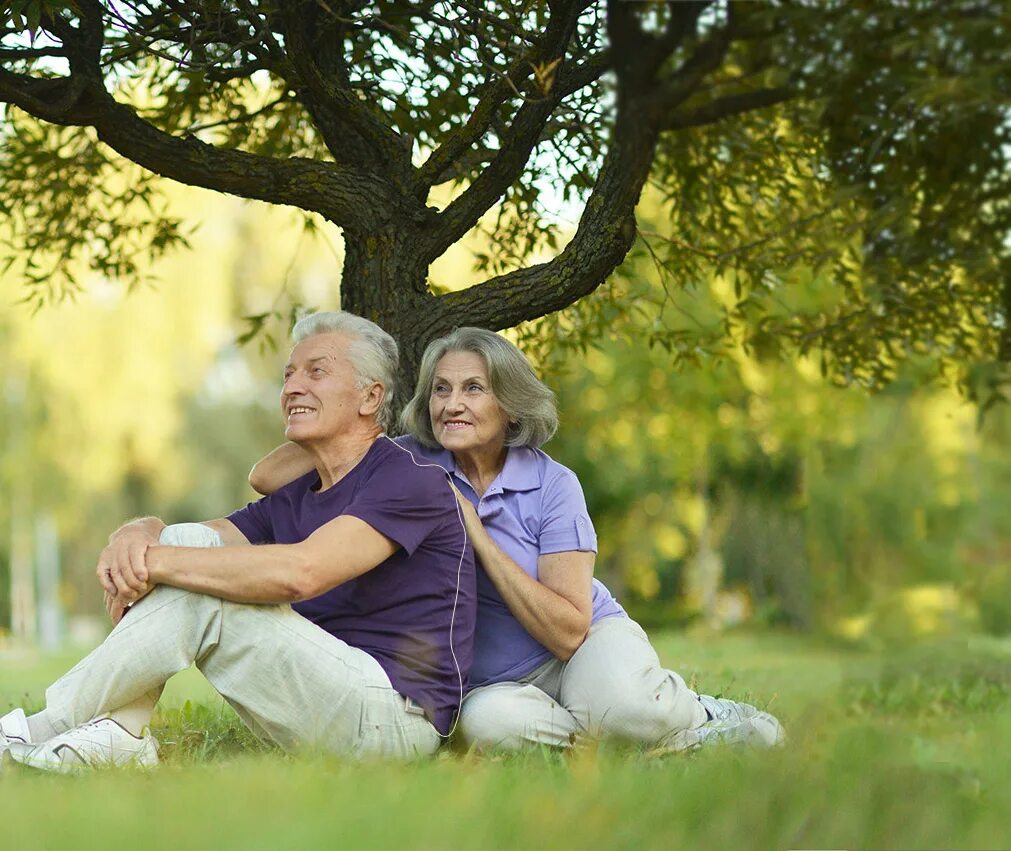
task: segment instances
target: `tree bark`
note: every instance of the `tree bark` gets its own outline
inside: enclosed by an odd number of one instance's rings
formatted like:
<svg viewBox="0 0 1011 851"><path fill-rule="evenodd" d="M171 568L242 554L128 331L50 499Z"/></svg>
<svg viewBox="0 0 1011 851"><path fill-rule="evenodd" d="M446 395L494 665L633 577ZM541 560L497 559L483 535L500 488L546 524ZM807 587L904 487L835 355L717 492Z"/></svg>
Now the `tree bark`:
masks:
<svg viewBox="0 0 1011 851"><path fill-rule="evenodd" d="M427 282L428 263L424 261L420 250L421 236L401 223L397 223L369 232L345 231L345 257L342 275L340 301L342 309L374 321L395 338L400 348L400 371L394 393L394 407L398 412L414 390L414 383L424 348L431 339L451 329L444 326L444 311L439 298L428 291Z"/></svg>

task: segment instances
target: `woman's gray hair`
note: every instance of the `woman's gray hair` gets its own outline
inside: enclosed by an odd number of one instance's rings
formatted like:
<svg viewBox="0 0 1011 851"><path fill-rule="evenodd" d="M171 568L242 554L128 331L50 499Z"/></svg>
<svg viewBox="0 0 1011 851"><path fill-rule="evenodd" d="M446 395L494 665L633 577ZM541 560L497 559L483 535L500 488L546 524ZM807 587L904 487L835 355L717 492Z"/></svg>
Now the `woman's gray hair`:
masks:
<svg viewBox="0 0 1011 851"><path fill-rule="evenodd" d="M369 320L344 311L311 313L294 324L291 334L293 342L297 344L309 337L327 333L343 333L352 338L348 350L348 356L356 375L358 388L362 388L374 381L382 384L386 393L376 415L377 423L388 432L395 423L393 406L399 361L398 347L393 337Z"/></svg>
<svg viewBox="0 0 1011 851"><path fill-rule="evenodd" d="M487 368L492 392L510 421L506 436L506 445L540 447L552 437L559 425L554 393L538 379L525 355L513 343L489 330L472 327L461 327L428 345L423 355L415 393L402 412L400 420L402 430L413 434L421 443L434 447L439 445L432 429L429 406L437 364L449 352L471 352L480 356Z"/></svg>

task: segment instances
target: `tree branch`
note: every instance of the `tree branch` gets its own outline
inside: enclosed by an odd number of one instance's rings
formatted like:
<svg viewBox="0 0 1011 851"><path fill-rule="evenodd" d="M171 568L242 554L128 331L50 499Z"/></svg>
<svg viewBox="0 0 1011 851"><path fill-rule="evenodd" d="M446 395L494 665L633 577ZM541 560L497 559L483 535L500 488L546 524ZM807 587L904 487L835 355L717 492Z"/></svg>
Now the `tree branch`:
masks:
<svg viewBox="0 0 1011 851"><path fill-rule="evenodd" d="M99 138L123 156L156 173L179 182L267 202L290 205L321 214L339 226L378 227L395 214L411 220L423 220L427 211L385 180L358 169L304 158L274 159L239 151L218 149L193 137L173 137L140 118L130 107L119 103L97 82L70 78L40 79L0 70L0 98L42 120L65 126L94 126Z"/></svg>
<svg viewBox="0 0 1011 851"><path fill-rule="evenodd" d="M643 120L634 96L625 101L621 97L613 141L571 241L554 260L505 274L463 290L439 297L441 315L448 319L465 317L467 322L495 329L502 329L566 307L596 289L622 261L630 249L636 235L634 211L651 165L659 133L655 125Z"/></svg>
<svg viewBox="0 0 1011 851"><path fill-rule="evenodd" d="M194 134L198 132L223 126L233 126L246 123L273 110L279 104L292 100L291 96L286 92L260 108L250 112L244 112L234 117L201 124L192 124L184 129L187 133Z"/></svg>
<svg viewBox="0 0 1011 851"><path fill-rule="evenodd" d="M668 114L697 90L705 77L720 66L725 58L736 31L737 15L735 2L729 2L728 7L728 20L726 25L700 44L691 55L671 76L661 87L657 101L660 111Z"/></svg>
<svg viewBox="0 0 1011 851"><path fill-rule="evenodd" d="M7 61L28 60L47 57L54 57L63 58L67 55L62 47L47 47L45 48L0 48L0 61Z"/></svg>
<svg viewBox="0 0 1011 851"><path fill-rule="evenodd" d="M79 0L78 7L80 15L78 28L73 27L59 15L47 16L45 20L46 28L59 37L63 44L72 72L76 75L92 78L100 78L101 74L100 70L101 50L104 43L104 10L97 0Z"/></svg>
<svg viewBox="0 0 1011 851"><path fill-rule="evenodd" d="M434 151L418 171L417 182L419 197L427 197L428 192L465 152L482 138L491 125L500 107L518 92L523 82L530 77L535 65L550 62L563 55L582 8L581 0L568 0L551 5L551 15L544 34L535 47L513 62L506 73L487 82L475 108L464 126L454 133L438 148ZM582 75L573 73L566 89L556 93L558 99L577 90L601 75L607 64L588 62L581 66Z"/></svg>
<svg viewBox="0 0 1011 851"><path fill-rule="evenodd" d="M782 103L794 97L796 92L788 87L776 87L721 97L695 109L673 113L666 122L663 129L668 130L681 129L712 124L724 118Z"/></svg>
<svg viewBox="0 0 1011 851"><path fill-rule="evenodd" d="M628 79L630 86L639 89L652 85L657 71L679 46L688 38L695 34L698 20L704 10L711 5L711 0L704 0L700 2L667 0L669 16L664 32L658 35L643 31L637 15L641 9L649 9L649 4L630 3L619 0L611 0L608 6L608 30L612 48L620 59L616 62L617 70Z"/></svg>
<svg viewBox="0 0 1011 851"><path fill-rule="evenodd" d="M433 260L470 230L516 180L523 171L547 121L560 99L558 96L547 96L543 100L524 103L508 131L496 156L459 197L446 207L439 217L439 225L426 247L426 255Z"/></svg>
<svg viewBox="0 0 1011 851"><path fill-rule="evenodd" d="M435 176L432 185L438 185L463 178L478 168L483 166L492 161L497 153L496 150L480 146L471 148L465 151L445 168L443 172Z"/></svg>
<svg viewBox="0 0 1011 851"><path fill-rule="evenodd" d="M605 73L610 66L610 51L603 51L557 79L553 88L561 99L572 94L593 82ZM498 153L498 149L490 149L483 146L472 146L461 153L440 173L432 177L432 186L461 178L469 174L479 167L491 162ZM427 161L422 170L428 167ZM545 138L543 133L539 142ZM505 136L509 131L502 131Z"/></svg>
<svg viewBox="0 0 1011 851"><path fill-rule="evenodd" d="M416 179L419 194L425 194L434 185L443 181L442 175L451 169L458 158L482 137L487 130L496 112L507 99L514 95L520 85L531 73L530 61L525 57L514 62L505 75L489 81L485 84L477 104L464 126L447 138L444 143L434 150L418 171Z"/></svg>
<svg viewBox="0 0 1011 851"><path fill-rule="evenodd" d="M488 166L461 195L448 206L439 217L440 226L434 232L426 248L426 256L434 260L475 225L480 218L520 176L549 118L560 101L582 80L593 80L603 72L603 64L587 64L560 86L553 85L536 99L527 100L519 109L495 157ZM551 5L551 17L539 50L541 64L562 60L583 7L580 2L556 2ZM456 142L451 143L451 149L458 152L454 157L440 156L436 161L445 163L427 179L440 175L474 140L480 125L481 135L494 119L497 105L475 120L475 124L464 128ZM462 146L462 139L472 138L470 143Z"/></svg>
<svg viewBox="0 0 1011 851"><path fill-rule="evenodd" d="M612 0L608 7L608 24L618 81L617 114L612 141L572 240L554 260L502 275L462 291L440 297L440 306L448 316L466 317L466 321L496 329L505 328L566 307L596 289L625 258L636 237L635 208L649 172L666 113L663 108L673 89L654 77L668 55L695 30L696 21L707 3L672 5L673 18L666 32L637 54L643 34L635 11L620 0ZM720 65L729 43L731 26L702 44L675 75L683 99L689 95L708 72ZM484 174L471 187L479 186Z"/></svg>
<svg viewBox="0 0 1011 851"><path fill-rule="evenodd" d="M323 68L319 42L326 37L319 32L319 8L314 0L300 3L281 4L287 55L299 78L300 98L307 108L335 160L390 176L394 182L404 187L413 176L410 139L405 140L360 101L358 94L343 84L339 73L327 74ZM342 39L333 38L338 43L326 45L329 51L343 51ZM340 66L339 55L328 58L331 65ZM333 36L333 27L327 26L326 32ZM315 30L315 38L309 36Z"/></svg>

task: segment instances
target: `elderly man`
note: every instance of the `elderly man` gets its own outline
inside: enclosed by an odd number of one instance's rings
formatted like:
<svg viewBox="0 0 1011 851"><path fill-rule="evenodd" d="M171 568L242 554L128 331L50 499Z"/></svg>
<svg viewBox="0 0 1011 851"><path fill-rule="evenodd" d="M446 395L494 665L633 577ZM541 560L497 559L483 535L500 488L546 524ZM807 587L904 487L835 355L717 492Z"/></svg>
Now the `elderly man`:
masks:
<svg viewBox="0 0 1011 851"><path fill-rule="evenodd" d="M0 719L0 752L26 765L61 771L97 764L157 764L157 746L147 726L165 680L194 662L254 733L287 749L309 746L345 755L405 758L432 753L448 733L463 694L471 658L476 596L473 558L446 473L394 443L382 433L391 413L391 386L398 364L394 339L373 323L347 313L320 313L304 319L293 328L294 346L285 370L281 401L286 437L312 453L315 470L269 496L221 519L167 527L155 517L121 526L100 558L98 572L115 627L104 643L46 691L46 709L28 718L19 708Z"/></svg>

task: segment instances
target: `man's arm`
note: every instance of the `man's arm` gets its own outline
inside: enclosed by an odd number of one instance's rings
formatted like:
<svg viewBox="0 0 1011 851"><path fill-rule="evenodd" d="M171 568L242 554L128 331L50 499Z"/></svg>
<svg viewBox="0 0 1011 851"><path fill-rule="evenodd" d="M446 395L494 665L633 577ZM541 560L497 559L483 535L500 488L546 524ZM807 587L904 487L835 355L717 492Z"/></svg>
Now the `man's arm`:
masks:
<svg viewBox="0 0 1011 851"><path fill-rule="evenodd" d="M143 584L146 580L146 569L144 565L144 556L148 547L158 542L158 537L166 524L159 518L151 516L132 520L121 526L110 535L108 544L99 556L96 572L99 581L106 593L107 597L120 598L123 605L137 598L143 589ZM138 576L145 577L136 588L127 583L128 577L131 581Z"/></svg>
<svg viewBox="0 0 1011 851"><path fill-rule="evenodd" d="M121 607L137 600L151 589L146 562L146 554L149 548L158 544L160 534L166 525L160 518L151 516L133 520L120 527L110 536L109 543L99 557L96 573L108 597L118 600ZM249 544L248 539L227 519L215 519L203 523L218 532L224 545ZM112 612L108 598L106 608Z"/></svg>
<svg viewBox="0 0 1011 851"><path fill-rule="evenodd" d="M246 547L197 548L152 546L147 550L146 561L150 585L164 584L241 603L287 603L312 598L372 569L390 557L400 546L357 517L342 515L322 526L304 541L296 544L277 544Z"/></svg>
<svg viewBox="0 0 1011 851"><path fill-rule="evenodd" d="M249 474L248 481L253 489L263 495L269 495L283 486L314 469L314 461L312 456L298 445L288 442L277 447L254 465Z"/></svg>

